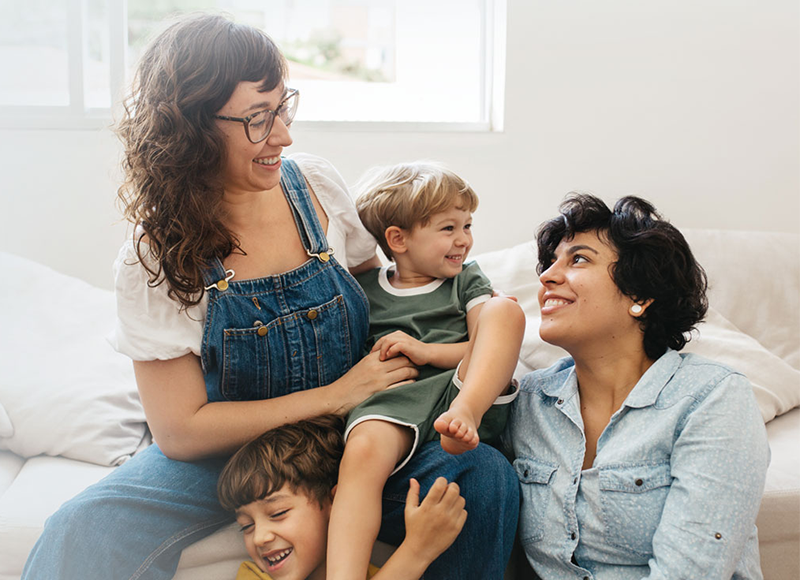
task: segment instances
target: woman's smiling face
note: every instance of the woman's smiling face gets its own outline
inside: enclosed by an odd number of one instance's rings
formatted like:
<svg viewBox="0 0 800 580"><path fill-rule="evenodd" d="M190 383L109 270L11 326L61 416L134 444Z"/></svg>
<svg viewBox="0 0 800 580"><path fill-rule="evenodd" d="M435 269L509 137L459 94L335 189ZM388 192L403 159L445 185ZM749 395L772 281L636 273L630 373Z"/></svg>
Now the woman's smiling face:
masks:
<svg viewBox="0 0 800 580"><path fill-rule="evenodd" d="M617 259L617 251L595 231L577 233L572 239L563 239L556 248L553 262L540 276L539 302L541 310L540 336L547 342L562 347L574 356L581 348L588 347L593 348L635 332L641 333L638 320L628 313L634 300L622 294L610 274Z"/></svg>
<svg viewBox="0 0 800 580"><path fill-rule="evenodd" d="M242 123L217 119L217 126L223 136L226 154L223 163L223 178L225 191L231 193L257 192L270 190L280 184L281 152L293 143L287 127L278 116L274 122L268 137L259 143L253 143L248 139ZM258 89L262 82L239 82L228 102L216 113L223 116L244 117L265 109L274 110L278 108L285 96L286 90L282 82L272 91L261 93Z"/></svg>

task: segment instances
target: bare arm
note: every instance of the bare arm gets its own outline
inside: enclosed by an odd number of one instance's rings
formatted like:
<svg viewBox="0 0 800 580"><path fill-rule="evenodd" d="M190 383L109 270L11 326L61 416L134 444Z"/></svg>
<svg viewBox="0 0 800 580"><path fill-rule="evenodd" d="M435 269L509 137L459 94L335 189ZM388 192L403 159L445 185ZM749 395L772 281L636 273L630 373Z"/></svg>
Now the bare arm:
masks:
<svg viewBox="0 0 800 580"><path fill-rule="evenodd" d="M449 483L442 476L436 480L421 504L419 500L419 483L411 478L405 507L406 537L402 543L373 578L377 580L418 580L430 564L453 543L463 527L467 517L464 498L460 496L458 485L454 483Z"/></svg>
<svg viewBox="0 0 800 580"><path fill-rule="evenodd" d="M325 413L345 413L370 395L391 385L414 377L418 372L404 356L390 361L380 361L377 354L368 355L342 377L329 385L266 400L208 403L203 375L198 357L190 353L179 358L163 361L133 362L138 388L149 426L162 452L172 459L189 461L211 456L229 454L254 437L274 427Z"/></svg>
<svg viewBox="0 0 800 580"><path fill-rule="evenodd" d="M370 259L366 261L355 267L349 268L350 273L354 276L372 269L379 268L383 265L377 255L373 255Z"/></svg>
<svg viewBox="0 0 800 580"><path fill-rule="evenodd" d="M393 357L404 355L415 364L419 366L428 365L443 369L454 369L466 355L469 345L469 341L456 343L442 344L425 343L416 339L401 331L395 331L380 338L372 348L372 352L380 352L380 360L387 360ZM469 337L473 337L478 317L483 305L479 303L468 311L466 316Z"/></svg>

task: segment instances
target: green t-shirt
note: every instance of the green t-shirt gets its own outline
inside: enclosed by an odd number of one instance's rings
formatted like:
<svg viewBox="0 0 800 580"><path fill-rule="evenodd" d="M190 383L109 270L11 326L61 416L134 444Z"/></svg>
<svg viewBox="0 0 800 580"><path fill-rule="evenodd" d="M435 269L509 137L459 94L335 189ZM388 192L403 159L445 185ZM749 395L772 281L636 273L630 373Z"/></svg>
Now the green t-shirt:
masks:
<svg viewBox="0 0 800 580"><path fill-rule="evenodd" d="M370 306L370 326L366 347L367 353L379 338L392 332L399 330L425 343L456 343L468 340L466 314L471 307L487 300L492 294L491 283L474 261L464 265L462 272L453 278L438 279L422 287L398 289L390 285L389 277L393 272L393 265L368 271L356 277L368 297ZM420 378L429 373L423 372ZM436 368L435 373L442 371Z"/></svg>

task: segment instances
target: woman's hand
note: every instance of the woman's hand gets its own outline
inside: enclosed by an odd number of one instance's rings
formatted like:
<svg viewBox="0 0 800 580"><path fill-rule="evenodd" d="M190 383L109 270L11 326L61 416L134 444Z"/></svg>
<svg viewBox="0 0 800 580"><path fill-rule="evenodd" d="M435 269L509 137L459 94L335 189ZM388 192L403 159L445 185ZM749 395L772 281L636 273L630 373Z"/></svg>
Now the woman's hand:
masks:
<svg viewBox="0 0 800 580"><path fill-rule="evenodd" d="M388 388L411 382L419 373L413 363L405 356L399 356L386 360L381 360L379 352L372 352L363 358L338 380L328 386L338 404L337 413L346 413L371 395Z"/></svg>
<svg viewBox="0 0 800 580"><path fill-rule="evenodd" d="M380 338L372 348L371 352L379 352L381 361L393 358L400 355L404 355L415 365L422 366L430 363L430 357L428 351L428 345L416 339L401 331L395 331Z"/></svg>

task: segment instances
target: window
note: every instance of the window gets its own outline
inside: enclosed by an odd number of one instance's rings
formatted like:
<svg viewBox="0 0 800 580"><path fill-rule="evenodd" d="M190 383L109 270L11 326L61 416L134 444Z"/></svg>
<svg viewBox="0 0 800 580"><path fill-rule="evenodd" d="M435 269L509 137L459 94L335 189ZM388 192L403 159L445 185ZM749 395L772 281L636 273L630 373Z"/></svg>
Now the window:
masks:
<svg viewBox="0 0 800 580"><path fill-rule="evenodd" d="M302 104L297 117L298 124L341 127L342 122L367 127L389 123L395 128L442 127L446 129L488 130L498 128L499 112L495 96L499 90L502 52L497 46L503 35L497 31L505 16L503 0L138 0L129 3L122 0L0 0L0 125L7 127L89 127L109 124L112 105L121 99L136 62L147 43L179 14L200 10L228 13L237 21L263 29L277 42L289 61L290 84L302 92Z"/></svg>

